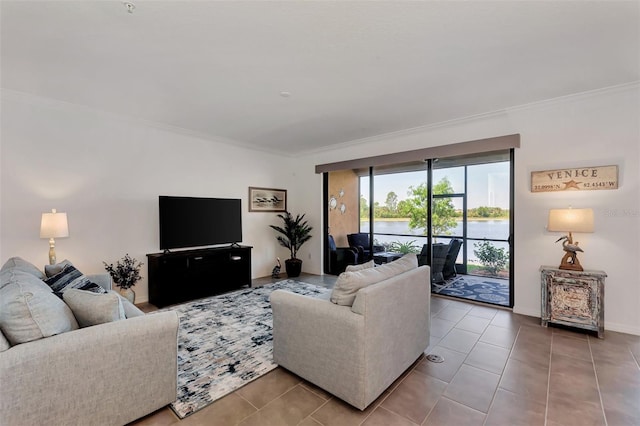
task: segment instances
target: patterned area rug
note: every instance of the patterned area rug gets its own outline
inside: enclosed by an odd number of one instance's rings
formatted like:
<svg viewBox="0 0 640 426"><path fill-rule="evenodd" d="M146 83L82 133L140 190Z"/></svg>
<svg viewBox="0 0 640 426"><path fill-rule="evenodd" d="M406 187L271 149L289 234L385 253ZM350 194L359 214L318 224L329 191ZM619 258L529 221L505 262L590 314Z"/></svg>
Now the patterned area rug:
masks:
<svg viewBox="0 0 640 426"><path fill-rule="evenodd" d="M466 275L459 275L440 286L432 286L433 293L438 294L463 298L477 301L505 306L509 306L509 281L497 278L481 277Z"/></svg>
<svg viewBox="0 0 640 426"><path fill-rule="evenodd" d="M176 311L181 322L178 334L178 399L170 406L180 418L184 418L272 370L277 366L272 360L272 313L269 297L273 290L282 289L305 295L317 297L330 293L331 289L293 280L284 280L277 283L249 289L241 290L164 309Z"/></svg>

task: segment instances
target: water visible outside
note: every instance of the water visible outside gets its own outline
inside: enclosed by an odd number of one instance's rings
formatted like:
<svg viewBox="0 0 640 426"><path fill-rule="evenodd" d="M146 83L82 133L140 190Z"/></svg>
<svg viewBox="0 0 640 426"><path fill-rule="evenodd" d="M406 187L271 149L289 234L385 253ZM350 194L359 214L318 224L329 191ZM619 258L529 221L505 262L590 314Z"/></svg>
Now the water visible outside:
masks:
<svg viewBox="0 0 640 426"><path fill-rule="evenodd" d="M427 237L421 235L423 230L419 229L410 230L408 220L403 221L399 220L378 220L375 221L375 241L379 244L388 244L394 242L406 243L411 242L419 253L423 245L428 242ZM507 240L509 236L509 221L505 219L501 220L467 220L467 238ZM459 221L456 227L450 230L450 236L443 237L439 237L433 242L448 243L450 238L455 237L462 238L462 222ZM466 248L467 254L467 259L469 264L481 265L474 252L474 243L478 243L477 241L469 240ZM508 242L492 241L491 243L498 248L504 248L505 252L509 250ZM360 232L369 232L369 221L361 221L360 228ZM461 249L458 258L457 263L463 263L463 254ZM383 234L405 234L403 235L381 235Z"/></svg>

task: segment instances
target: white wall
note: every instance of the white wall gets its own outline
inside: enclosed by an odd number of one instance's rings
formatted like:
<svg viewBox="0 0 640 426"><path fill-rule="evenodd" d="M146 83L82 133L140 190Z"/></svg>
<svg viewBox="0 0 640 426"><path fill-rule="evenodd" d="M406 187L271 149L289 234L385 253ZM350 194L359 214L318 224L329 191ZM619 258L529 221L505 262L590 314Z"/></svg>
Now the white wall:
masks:
<svg viewBox="0 0 640 426"><path fill-rule="evenodd" d="M503 112L375 138L307 156L298 165L301 174L308 177L307 182L299 181L299 186L307 188L306 192L300 192L308 211L321 212L321 180L311 174L315 165L332 162L516 133L521 134L521 148L515 151L515 246L514 250L515 312L540 317L540 299L539 266L544 265L558 265L563 253L559 244L553 244L560 234L545 232L548 209L568 207L592 207L595 213L595 233L575 235L585 252L580 254L581 263L588 269L604 270L608 274L605 293L605 324L607 329L640 334L640 197L638 168L640 152L640 91L637 83L622 87L569 97L511 109ZM579 192L530 193L530 172L570 167L618 165L620 189ZM321 241L317 239L310 243L315 254L321 252ZM320 273L320 262L314 264L314 272Z"/></svg>
<svg viewBox="0 0 640 426"><path fill-rule="evenodd" d="M15 254L41 265L47 262L47 242L38 238L40 214L54 207L69 214L71 238L57 240L58 259L70 258L83 272L102 272L102 260L113 261L127 253L144 261L145 254L158 251L157 195L165 194L243 198L245 211L248 185L288 188L290 212L305 213L315 227L314 238L300 250L305 272L322 273L322 177L314 173L314 165L325 163L515 133L521 133L522 147L516 151L515 228L515 312L540 316L539 266L558 264L563 252L554 242L558 235L544 230L549 207L593 207L596 214L595 233L576 236L585 251L580 258L585 268L606 270L605 322L607 329L640 334L640 198L638 165L640 161L640 92L638 84L540 103L489 115L380 137L293 159L233 147L61 103L3 92L0 149L0 262ZM580 192L530 193L530 171L570 167L607 165L618 164L621 184L618 190ZM287 258L287 252L278 246L268 224L277 222L274 214L243 212L244 243L254 245L252 277L269 275L276 256ZM136 286L139 302L147 299L146 278Z"/></svg>
<svg viewBox="0 0 640 426"><path fill-rule="evenodd" d="M233 198L241 198L243 205L243 243L254 246L252 277L269 276L277 255L285 259L288 252L277 245L273 231L267 225L279 222L274 213L249 213L247 205L248 186L287 188L295 178L288 166L290 159L209 141L68 104L2 91L2 122L0 145L0 263L12 256L20 256L38 265L48 264L48 241L39 238L40 214L54 208L68 213L70 237L55 241L58 261L68 258L84 273L104 272L102 261L114 262L126 253L146 263L146 254L159 251L158 228L158 195L176 195ZM143 268L143 280L134 287L139 302L148 300L146 264Z"/></svg>

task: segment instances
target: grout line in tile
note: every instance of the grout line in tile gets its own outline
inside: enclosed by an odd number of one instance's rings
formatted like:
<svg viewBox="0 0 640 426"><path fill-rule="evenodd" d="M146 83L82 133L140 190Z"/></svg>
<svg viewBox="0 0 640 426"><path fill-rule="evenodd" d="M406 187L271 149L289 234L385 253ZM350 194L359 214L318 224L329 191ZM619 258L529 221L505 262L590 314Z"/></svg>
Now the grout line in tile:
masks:
<svg viewBox="0 0 640 426"><path fill-rule="evenodd" d="M379 405L379 406L375 408L378 409L384 410L391 413L399 416L414 425L419 426L419 424L411 420L406 417L395 412L387 408L383 407ZM368 418L371 414L370 415L366 417ZM374 410L372 410L372 414ZM362 423L362 422L360 423L361 425ZM365 420L362 421L364 422Z"/></svg>
<svg viewBox="0 0 640 426"><path fill-rule="evenodd" d="M500 387L501 383L502 383L506 366L509 362L515 346L515 344L520 334L522 326L520 325L517 332L512 345L509 349L509 353L507 357L507 361L506 361L502 371L500 374L500 378L497 385L493 396L486 413L485 412L485 417L483 425L485 425L495 401L495 399L498 389L502 389L506 391L509 391ZM545 426L546 426L546 415L545 417Z"/></svg>
<svg viewBox="0 0 640 426"><path fill-rule="evenodd" d="M250 405L257 410L256 411L256 412L260 410L260 408L259 408L253 404L248 399L243 397L241 394L236 391L232 392L232 393L244 400ZM230 395L229 393L227 396ZM252 412L250 415L253 414Z"/></svg>
<svg viewBox="0 0 640 426"><path fill-rule="evenodd" d="M552 370L552 366L553 346L554 342L553 341L553 333L552 333L550 345L549 356L549 364L547 382L547 387L545 407L545 418L544 416L545 426L546 426L548 422L548 413L550 393L551 374Z"/></svg>
<svg viewBox="0 0 640 426"><path fill-rule="evenodd" d="M309 414L305 419L310 417L311 418L318 423L324 426L324 424L314 417L312 417L313 415L335 398L332 394L331 397Z"/></svg>
<svg viewBox="0 0 640 426"><path fill-rule="evenodd" d="M596 382L596 387L597 387L600 404L600 406L604 420L606 426L608 425L607 417L605 412L603 400L598 377L597 371L595 366L595 362L594 358L590 339L588 337L587 341L593 370ZM553 345L553 340L552 343Z"/></svg>

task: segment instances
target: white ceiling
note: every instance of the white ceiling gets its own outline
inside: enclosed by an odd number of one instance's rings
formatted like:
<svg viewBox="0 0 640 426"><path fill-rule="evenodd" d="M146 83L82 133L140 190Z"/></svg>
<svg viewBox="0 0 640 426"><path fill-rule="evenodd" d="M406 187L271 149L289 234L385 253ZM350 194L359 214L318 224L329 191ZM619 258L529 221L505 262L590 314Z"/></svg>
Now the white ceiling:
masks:
<svg viewBox="0 0 640 426"><path fill-rule="evenodd" d="M1 6L1 87L167 125L205 138L291 155L307 153L355 140L493 111L537 101L640 80L640 1L538 1L398 2L303 1L273 2L216 1L134 1L137 9L130 15L121 1L2 1Z"/></svg>

